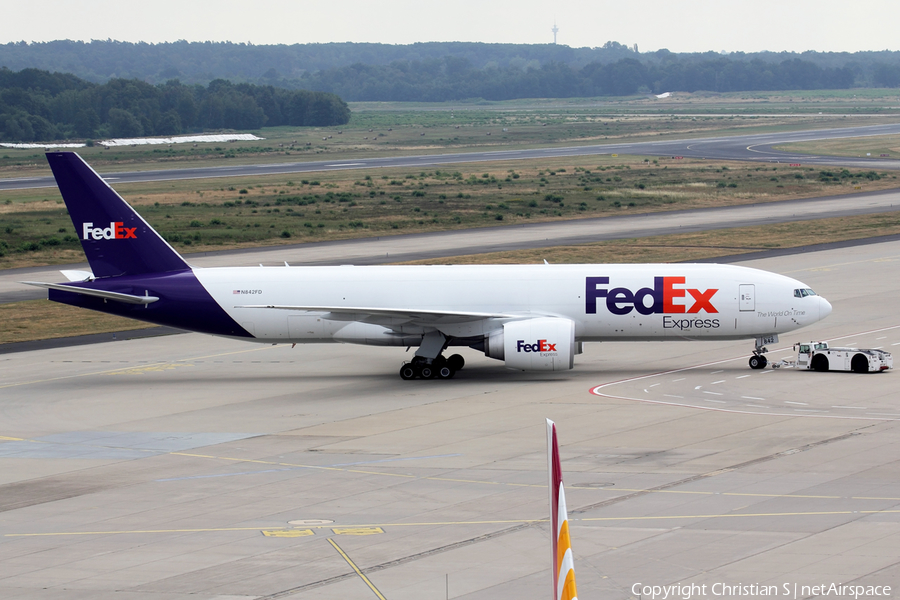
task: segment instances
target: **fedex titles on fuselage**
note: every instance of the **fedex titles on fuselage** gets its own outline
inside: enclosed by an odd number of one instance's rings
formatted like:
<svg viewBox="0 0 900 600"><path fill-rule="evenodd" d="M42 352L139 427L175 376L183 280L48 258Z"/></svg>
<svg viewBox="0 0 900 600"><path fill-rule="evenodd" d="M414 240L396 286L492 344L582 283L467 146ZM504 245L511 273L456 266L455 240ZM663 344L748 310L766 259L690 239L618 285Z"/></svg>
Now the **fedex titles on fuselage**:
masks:
<svg viewBox="0 0 900 600"><path fill-rule="evenodd" d="M663 329L714 329L720 326L719 318L700 318L699 313L715 314L719 312L711 301L718 290L712 288L704 290L685 287L686 277L654 277L653 287L645 287L635 291L622 287L605 288L610 282L609 277L586 277L585 314L597 314L598 299L605 298L605 305L608 312L619 316L626 315L634 311L642 315L663 314ZM697 314L698 318L670 316L681 314Z"/></svg>

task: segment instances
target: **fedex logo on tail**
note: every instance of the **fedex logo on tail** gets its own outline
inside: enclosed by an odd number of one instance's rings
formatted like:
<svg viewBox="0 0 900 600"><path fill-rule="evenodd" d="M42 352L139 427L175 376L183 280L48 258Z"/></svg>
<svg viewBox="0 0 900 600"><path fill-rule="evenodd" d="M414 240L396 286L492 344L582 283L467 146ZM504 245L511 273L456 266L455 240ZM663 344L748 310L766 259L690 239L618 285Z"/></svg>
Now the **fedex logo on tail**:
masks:
<svg viewBox="0 0 900 600"><path fill-rule="evenodd" d="M711 301L718 289L703 290L680 287L686 283L686 277L654 277L654 286L642 288L635 292L622 286L609 289L599 286L609 284L609 277L586 277L585 314L597 314L597 300L604 297L607 310L613 315L626 315L635 310L641 315L662 314L698 313L702 310L707 313L719 313Z"/></svg>
<svg viewBox="0 0 900 600"><path fill-rule="evenodd" d="M527 343L523 340L518 340L516 348L518 352L524 352L528 353L533 352L556 352L556 344L551 344L546 340L542 339L533 344Z"/></svg>
<svg viewBox="0 0 900 600"><path fill-rule="evenodd" d="M92 222L83 223L83 240L90 240L132 239L137 239L136 232L136 227L132 228L124 227L124 222L111 222L108 228L95 227Z"/></svg>

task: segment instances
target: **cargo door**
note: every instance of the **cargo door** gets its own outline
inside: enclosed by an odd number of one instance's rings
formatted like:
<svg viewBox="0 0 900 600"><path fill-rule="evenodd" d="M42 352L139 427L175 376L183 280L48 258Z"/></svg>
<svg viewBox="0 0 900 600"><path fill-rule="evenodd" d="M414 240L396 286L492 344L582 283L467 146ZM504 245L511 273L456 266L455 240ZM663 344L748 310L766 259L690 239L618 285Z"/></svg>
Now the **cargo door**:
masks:
<svg viewBox="0 0 900 600"><path fill-rule="evenodd" d="M739 307L740 311L755 311L755 284L740 284L739 289Z"/></svg>

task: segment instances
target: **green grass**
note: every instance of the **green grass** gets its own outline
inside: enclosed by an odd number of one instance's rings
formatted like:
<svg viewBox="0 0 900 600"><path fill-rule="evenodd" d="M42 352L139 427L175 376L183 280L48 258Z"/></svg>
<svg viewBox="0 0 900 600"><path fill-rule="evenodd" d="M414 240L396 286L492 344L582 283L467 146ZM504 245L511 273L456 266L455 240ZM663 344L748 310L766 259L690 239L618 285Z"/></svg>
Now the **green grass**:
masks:
<svg viewBox="0 0 900 600"><path fill-rule="evenodd" d="M413 170L337 171L302 175L163 182L121 185L119 192L178 250L185 252L355 238L546 221L741 204L896 187L896 175L857 171L833 172L828 176L812 168L617 156L607 155L497 164L459 165L446 169ZM0 193L0 268L82 261L80 242L60 198L48 190Z"/></svg>
<svg viewBox="0 0 900 600"><path fill-rule="evenodd" d="M0 344L110 332L130 330L154 326L140 321L60 304L44 299L0 304Z"/></svg>
<svg viewBox="0 0 900 600"><path fill-rule="evenodd" d="M900 135L874 136L856 138L846 138L795 143L776 146L776 149L809 154L856 157L889 158L895 159L900 158Z"/></svg>
<svg viewBox="0 0 900 600"><path fill-rule="evenodd" d="M816 170L774 167L659 158L600 156L471 165L428 171L388 170L313 173L302 175L151 183L114 186L180 251L233 248L495 225L756 202L896 186L895 175L879 173L880 181L851 171L824 179ZM621 99L558 99L427 104L355 103L351 122L344 128L269 128L258 132L265 141L147 147L85 148L79 152L96 168L104 172L316 160L338 160L389 155L455 152L766 132L889 122L897 118L877 114L896 96L896 90L853 90L849 91L712 94L678 94L662 102L644 97ZM82 261L81 247L56 189L0 191L0 268ZM42 151L0 149L0 177L49 175Z"/></svg>

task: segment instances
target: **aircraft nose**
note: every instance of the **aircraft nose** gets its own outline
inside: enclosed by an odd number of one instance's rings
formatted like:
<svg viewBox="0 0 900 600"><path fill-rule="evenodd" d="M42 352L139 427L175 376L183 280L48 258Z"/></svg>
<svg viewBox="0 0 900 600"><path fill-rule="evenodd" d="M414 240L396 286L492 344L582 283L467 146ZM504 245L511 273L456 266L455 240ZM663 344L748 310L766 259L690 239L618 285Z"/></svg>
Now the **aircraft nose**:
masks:
<svg viewBox="0 0 900 600"><path fill-rule="evenodd" d="M823 297L819 296L819 319L823 319L832 313L832 305Z"/></svg>

